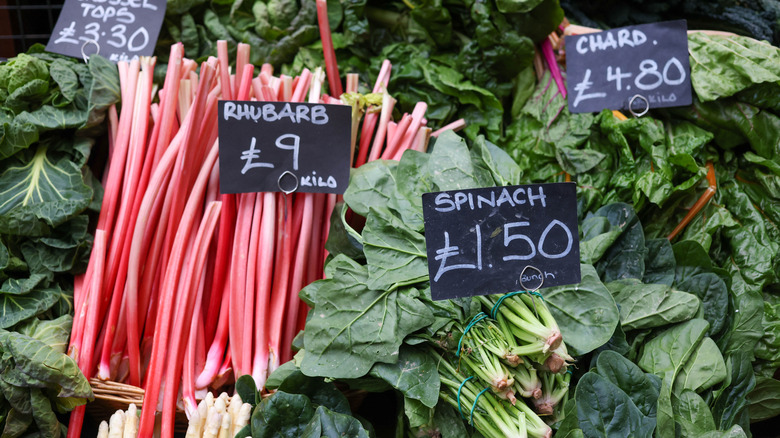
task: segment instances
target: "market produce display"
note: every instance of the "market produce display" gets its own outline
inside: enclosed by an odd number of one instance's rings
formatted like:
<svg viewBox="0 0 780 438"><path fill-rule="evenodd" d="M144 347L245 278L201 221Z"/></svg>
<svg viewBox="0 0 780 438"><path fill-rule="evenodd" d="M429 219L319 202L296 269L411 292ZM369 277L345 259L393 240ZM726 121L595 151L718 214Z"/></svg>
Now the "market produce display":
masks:
<svg viewBox="0 0 780 438"><path fill-rule="evenodd" d="M187 436L240 437L507 437L759 437L780 413L780 51L777 47L777 2L598 2L590 4L551 0L426 1L170 0L156 56L113 65L97 55L84 62L46 53L39 46L0 65L0 298L4 303L0 317L0 425L3 436L79 436L92 425L84 404L93 398L88 378L132 384L144 391L145 404L119 411L94 430L101 436L174 436L177 410L189 418ZM431 299L421 195L429 192L564 181L576 184L581 278L579 284L439 301ZM352 107L350 184L343 196L300 193L219 194L217 101L229 99L340 104ZM566 35L594 32L601 27L685 17L689 19L688 43L694 103L630 118L616 111L571 114L566 104Z"/></svg>
<svg viewBox="0 0 780 438"><path fill-rule="evenodd" d="M68 412L94 398L89 384L66 352L73 319L73 275L84 271L92 242L89 215L100 207L101 187L87 166L97 135L105 129L102 124L106 109L120 98L116 68L104 58L94 56L89 63L43 52L43 46L36 46L0 65L0 207L0 309L0 344L2 371L0 378L0 427L4 436L34 435L59 438L64 428L56 414Z"/></svg>

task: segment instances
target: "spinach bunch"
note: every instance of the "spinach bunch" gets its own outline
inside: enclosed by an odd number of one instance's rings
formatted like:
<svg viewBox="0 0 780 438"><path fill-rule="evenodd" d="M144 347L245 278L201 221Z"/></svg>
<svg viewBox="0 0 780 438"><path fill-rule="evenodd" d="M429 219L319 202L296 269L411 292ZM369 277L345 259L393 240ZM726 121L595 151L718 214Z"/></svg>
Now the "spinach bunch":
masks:
<svg viewBox="0 0 780 438"><path fill-rule="evenodd" d="M342 204L334 212L327 248L330 253L325 269L326 278L308 285L300 293L301 298L312 307L303 334L297 338L296 345L300 350L292 366L307 376L336 380L353 388L375 391L393 390L400 397L403 415L396 425L399 430L429 431L438 430L446 436L458 436L465 427L445 424L452 418L452 408L439 402L446 390L441 381L442 366L430 350L432 343L442 349L485 305L479 299L431 300L423 227L421 194L425 192L514 184L521 180L522 172L506 152L479 136L470 150L464 139L449 131L435 140L431 154L407 150L399 162L383 161L370 162L354 171ZM598 278L595 268L585 264L582 285L547 289L543 293L546 304L566 343L561 351L579 355L588 353L610 340L619 320L619 312L609 291ZM541 387L551 408L561 397L551 381ZM363 229L357 229L347 217L348 209L365 218ZM534 360L543 362L550 355L544 354Z"/></svg>
<svg viewBox="0 0 780 438"><path fill-rule="evenodd" d="M89 232L89 213L99 210L101 186L88 169L87 164L95 137L101 130L106 109L119 99L119 82L116 66L100 56L91 57L89 64L43 52L43 46L35 46L28 52L0 64L0 367L0 385L3 395L0 405L0 424L6 436L19 436L27 431L50 437L60 436L62 428L54 412L67 412L92 397L91 389L75 363L65 352L72 322L73 302L73 275L84 272L92 242Z"/></svg>

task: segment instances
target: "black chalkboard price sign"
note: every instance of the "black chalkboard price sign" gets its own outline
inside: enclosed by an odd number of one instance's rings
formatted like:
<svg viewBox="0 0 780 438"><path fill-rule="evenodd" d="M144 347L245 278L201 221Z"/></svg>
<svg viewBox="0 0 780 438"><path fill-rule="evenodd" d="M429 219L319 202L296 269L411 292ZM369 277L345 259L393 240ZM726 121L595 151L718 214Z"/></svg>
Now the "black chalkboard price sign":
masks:
<svg viewBox="0 0 780 438"><path fill-rule="evenodd" d="M432 297L437 300L469 296L504 293L580 282L579 247L575 183L553 183L472 189L422 194L428 264Z"/></svg>
<svg viewBox="0 0 780 438"><path fill-rule="evenodd" d="M46 47L47 51L80 58L98 54L114 62L131 60L141 56L152 56L166 11L166 0L66 0Z"/></svg>
<svg viewBox="0 0 780 438"><path fill-rule="evenodd" d="M218 108L220 187L221 193L289 191L343 194L349 182L351 129L351 106L342 105L276 102L238 101L219 101Z"/></svg>
<svg viewBox="0 0 780 438"><path fill-rule="evenodd" d="M567 68L568 109L572 112L597 112L604 109L621 110L630 110L637 115L643 114L647 109L691 105L692 98L687 38L687 25L685 20L671 21L624 27L596 33L565 37Z"/></svg>

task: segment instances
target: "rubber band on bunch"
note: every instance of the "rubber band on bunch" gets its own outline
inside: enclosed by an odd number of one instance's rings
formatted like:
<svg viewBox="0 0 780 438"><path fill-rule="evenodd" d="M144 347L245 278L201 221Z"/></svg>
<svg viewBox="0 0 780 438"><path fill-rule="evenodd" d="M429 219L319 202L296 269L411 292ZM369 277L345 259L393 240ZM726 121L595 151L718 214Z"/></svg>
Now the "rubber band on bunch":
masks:
<svg viewBox="0 0 780 438"><path fill-rule="evenodd" d="M456 352L456 357L460 357L459 356L461 350L462 342L464 338L470 329L479 322L488 317L488 315L483 312L479 312L479 313L475 315L465 328L461 336L458 344L458 348Z"/></svg>
<svg viewBox="0 0 780 438"><path fill-rule="evenodd" d="M491 310L491 316L493 319L497 319L498 311L501 305L505 299L513 296L528 293L527 291L517 291L515 292L511 292L504 295L498 299L494 305Z"/></svg>
<svg viewBox="0 0 780 438"><path fill-rule="evenodd" d="M463 386L469 381L474 378L474 375L463 380L460 385L457 393L457 397L456 401L458 406L458 410L460 415L463 420L467 420L466 419L462 412L461 404L460 399ZM479 398L486 392L490 389L490 387L486 387L478 393L470 410L469 420L469 424L473 427L473 419L474 411L477 405Z"/></svg>

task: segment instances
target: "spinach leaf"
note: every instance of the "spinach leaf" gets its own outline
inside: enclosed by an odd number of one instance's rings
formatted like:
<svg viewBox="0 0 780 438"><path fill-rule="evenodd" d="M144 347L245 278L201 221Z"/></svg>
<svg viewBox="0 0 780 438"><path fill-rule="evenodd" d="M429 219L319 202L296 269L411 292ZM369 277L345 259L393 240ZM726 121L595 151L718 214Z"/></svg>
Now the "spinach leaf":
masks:
<svg viewBox="0 0 780 438"><path fill-rule="evenodd" d="M756 383L755 387L748 395L750 418L751 422L755 422L765 420L780 415L780 381L772 378L761 376L756 376Z"/></svg>
<svg viewBox="0 0 780 438"><path fill-rule="evenodd" d="M598 374L589 371L579 381L575 391L576 408L580 427L585 437L625 437L629 436L644 437L652 437L655 422L650 418L644 416L627 394L610 381Z"/></svg>
<svg viewBox="0 0 780 438"><path fill-rule="evenodd" d="M710 337L705 337L679 372L674 385L675 391L686 390L692 390L699 393L725 380L727 372L725 363L720 351L714 341Z"/></svg>
<svg viewBox="0 0 780 438"><path fill-rule="evenodd" d="M703 338L709 324L703 319L691 319L664 330L645 344L637 364L645 371L658 375L662 380L658 401L657 416L657 433L661 436L670 436L674 434L675 424L671 398L673 390L673 385L679 372L696 349Z"/></svg>
<svg viewBox="0 0 780 438"><path fill-rule="evenodd" d="M372 208L369 212L363 234L364 251L368 265L369 279L367 283L368 287L375 290L387 289L394 285L411 284L426 280L428 275L427 257L424 236L407 227L405 223L385 208Z"/></svg>
<svg viewBox="0 0 780 438"><path fill-rule="evenodd" d="M675 290L668 286L661 284L645 284L638 281L623 280L607 284L620 310L621 327L625 330L645 329L663 326L687 320L696 316L700 303L696 296L685 292Z"/></svg>
<svg viewBox="0 0 780 438"><path fill-rule="evenodd" d="M601 282L593 266L582 264L581 269L581 283L574 285L570 285L548 288L543 293L546 302L561 331L563 337L570 352L575 355L583 355L601 346L609 340L619 322L619 312L614 300L608 289Z"/></svg>
<svg viewBox="0 0 780 438"><path fill-rule="evenodd" d="M717 430L712 414L707 404L702 397L695 392L687 389L673 396L672 402L674 409L674 419L680 426L682 432L682 436L702 436L706 433Z"/></svg>
<svg viewBox="0 0 780 438"><path fill-rule="evenodd" d="M433 315L419 299L419 292L412 288L402 287L380 291L368 289L369 276L367 267L340 255L328 263L334 277L318 281L303 289L316 288L316 294L311 296L315 308L307 323L304 338L305 353L300 367L305 375L342 378L355 378L364 376L375 363L393 363L397 360L398 348L407 335L433 322Z"/></svg>
<svg viewBox="0 0 780 438"><path fill-rule="evenodd" d="M656 415L659 382L657 376L643 373L639 367L616 352L610 351L604 351L597 357L596 372L615 385L622 391L626 393L643 415L654 420Z"/></svg>
<svg viewBox="0 0 780 438"><path fill-rule="evenodd" d="M399 352L398 361L392 364L378 363L373 366L369 374L385 381L392 386L403 393L405 398L417 400L428 408L434 408L438 401L440 383L437 367L434 358L423 351L412 346L402 345Z"/></svg>
<svg viewBox="0 0 780 438"><path fill-rule="evenodd" d="M723 430L738 422L748 405L747 395L754 389L756 383L755 374L751 365L751 355L747 350L731 354L727 359L728 379L727 386L719 390L711 405L713 416L719 429ZM745 418L748 424L740 424L744 429L749 427L749 418Z"/></svg>
<svg viewBox="0 0 780 438"><path fill-rule="evenodd" d="M310 401L305 395L291 394L278 390L274 395L263 400L254 410L251 417L251 429L253 437L266 438L281 436L286 437L300 436L306 430L308 423L315 415L315 410Z"/></svg>
<svg viewBox="0 0 780 438"><path fill-rule="evenodd" d="M367 432L363 427L358 419L346 414L331 411L324 406L318 406L309 422L300 434L300 438L368 438L369 436Z"/></svg>

